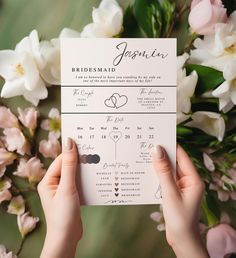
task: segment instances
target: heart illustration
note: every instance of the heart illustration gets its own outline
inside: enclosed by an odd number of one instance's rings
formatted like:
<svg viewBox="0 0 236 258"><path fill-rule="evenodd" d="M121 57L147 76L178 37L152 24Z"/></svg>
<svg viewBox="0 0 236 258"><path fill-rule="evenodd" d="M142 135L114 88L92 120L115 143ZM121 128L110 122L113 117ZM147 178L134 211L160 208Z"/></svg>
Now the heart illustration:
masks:
<svg viewBox="0 0 236 258"><path fill-rule="evenodd" d="M119 131L111 131L109 135L112 140L116 143L117 142L121 139L122 135L123 134Z"/></svg>
<svg viewBox="0 0 236 258"><path fill-rule="evenodd" d="M116 193L119 189L120 188L115 188Z"/></svg>
<svg viewBox="0 0 236 258"><path fill-rule="evenodd" d="M115 196L118 197L119 195L119 193L115 193Z"/></svg>
<svg viewBox="0 0 236 258"><path fill-rule="evenodd" d="M118 186L119 184L120 183L115 183L115 186Z"/></svg>
<svg viewBox="0 0 236 258"><path fill-rule="evenodd" d="M118 180L119 178L120 177L115 177L115 180Z"/></svg>
<svg viewBox="0 0 236 258"><path fill-rule="evenodd" d="M112 108L116 108L116 104L117 100L113 95L111 97L105 100L104 104L108 107Z"/></svg>
<svg viewBox="0 0 236 258"><path fill-rule="evenodd" d="M115 97L116 101L116 107L117 109L122 107L127 104L128 100L127 96L118 94L119 93L115 93L114 92L113 97Z"/></svg>

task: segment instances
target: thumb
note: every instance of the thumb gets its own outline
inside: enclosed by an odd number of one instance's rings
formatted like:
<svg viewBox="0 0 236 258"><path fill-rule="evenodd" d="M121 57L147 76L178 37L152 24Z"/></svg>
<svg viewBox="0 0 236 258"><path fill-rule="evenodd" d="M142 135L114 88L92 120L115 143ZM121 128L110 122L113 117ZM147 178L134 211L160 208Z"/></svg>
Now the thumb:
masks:
<svg viewBox="0 0 236 258"><path fill-rule="evenodd" d="M66 190L73 191L76 189L76 178L77 168L78 154L76 146L74 142L71 138L67 138L64 145L62 155L62 163L61 174L60 185L62 189L62 190Z"/></svg>
<svg viewBox="0 0 236 258"><path fill-rule="evenodd" d="M164 148L159 145L157 145L154 149L152 153L152 159L154 168L159 178L162 190L163 199L164 198L165 198L171 195L171 196L175 195L179 195L177 187L175 181L172 171L172 167L168 156Z"/></svg>

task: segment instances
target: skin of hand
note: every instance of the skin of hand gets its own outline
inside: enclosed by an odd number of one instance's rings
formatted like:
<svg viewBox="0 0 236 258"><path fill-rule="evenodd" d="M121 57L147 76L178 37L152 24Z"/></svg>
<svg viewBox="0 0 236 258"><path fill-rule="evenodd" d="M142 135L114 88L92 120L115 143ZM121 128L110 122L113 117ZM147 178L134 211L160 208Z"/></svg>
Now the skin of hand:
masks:
<svg viewBox="0 0 236 258"><path fill-rule="evenodd" d="M159 178L162 190L163 206L163 212L166 228L166 236L168 244L170 245L178 258L209 258L208 254L202 242L198 226L200 211L200 206L204 190L204 184L197 172L192 162L182 147L177 146L177 148L176 181L173 175L173 170L167 154L163 147L157 145L152 153L152 159L155 170Z"/></svg>
<svg viewBox="0 0 236 258"><path fill-rule="evenodd" d="M47 232L42 252L40 258L46 258L50 257L57 258L72 258L75 254L77 245L82 236L83 230L80 212L80 201L76 183L78 156L76 145L69 137L65 142L62 154L56 158L50 166L45 176L38 186L38 190L45 215L47 227Z"/></svg>

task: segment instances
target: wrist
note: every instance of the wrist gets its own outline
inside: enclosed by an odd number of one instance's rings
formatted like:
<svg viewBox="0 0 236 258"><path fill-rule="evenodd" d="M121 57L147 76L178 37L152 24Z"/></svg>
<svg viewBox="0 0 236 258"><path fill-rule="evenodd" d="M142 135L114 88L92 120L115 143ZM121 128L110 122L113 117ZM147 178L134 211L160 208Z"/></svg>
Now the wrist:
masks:
<svg viewBox="0 0 236 258"><path fill-rule="evenodd" d="M191 256L191 258L209 258L209 256L205 246L202 241L199 233L192 233L192 232L189 234L185 236L187 237L181 238L173 242L172 246L171 246L176 255L177 258L189 258L190 254Z"/></svg>
<svg viewBox="0 0 236 258"><path fill-rule="evenodd" d="M56 235L52 232L48 232L46 236L42 252L40 258L49 258L47 257L62 258L66 257L69 258L74 258L78 242L78 240L76 240L68 236L66 236L62 234L58 234Z"/></svg>

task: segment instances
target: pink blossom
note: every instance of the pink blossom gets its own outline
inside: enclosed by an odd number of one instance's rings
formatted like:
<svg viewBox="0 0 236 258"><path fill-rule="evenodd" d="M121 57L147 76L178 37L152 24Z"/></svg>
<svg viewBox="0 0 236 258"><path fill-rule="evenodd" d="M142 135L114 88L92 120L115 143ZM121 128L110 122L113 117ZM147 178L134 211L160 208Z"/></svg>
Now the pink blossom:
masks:
<svg viewBox="0 0 236 258"><path fill-rule="evenodd" d="M61 152L61 145L57 138L53 135L49 135L49 137L48 141L44 140L41 141L39 145L39 152L46 158L56 158Z"/></svg>
<svg viewBox="0 0 236 258"><path fill-rule="evenodd" d="M226 224L220 224L210 229L207 233L207 249L209 254L211 258L222 258L227 256L236 252L236 231L230 225Z"/></svg>
<svg viewBox="0 0 236 258"><path fill-rule="evenodd" d="M8 189L11 187L11 180L10 179L5 177L6 178L1 178L0 181L0 192Z"/></svg>
<svg viewBox="0 0 236 258"><path fill-rule="evenodd" d="M12 198L10 204L9 203L7 212L11 214L20 215L24 213L25 209L25 201L21 195L19 195L17 196Z"/></svg>
<svg viewBox="0 0 236 258"><path fill-rule="evenodd" d="M45 174L45 169L43 169L43 165L38 158L34 157L29 160L21 159L19 164L17 168L17 171L13 173L15 175L24 178L28 178L29 182L35 184L33 183L38 183L43 177Z"/></svg>
<svg viewBox="0 0 236 258"><path fill-rule="evenodd" d="M4 174L6 170L6 166L2 165L0 165L0 178L3 177Z"/></svg>
<svg viewBox="0 0 236 258"><path fill-rule="evenodd" d="M50 132L49 135L54 135L57 137L55 138L60 138L61 132L61 120L59 110L55 108L52 108L49 112L49 116L48 114L49 119L47 119L43 120L41 124L41 128L45 130Z"/></svg>
<svg viewBox="0 0 236 258"><path fill-rule="evenodd" d="M235 184L236 184L236 170L233 168L232 168L228 170L228 173L230 177L231 177Z"/></svg>
<svg viewBox="0 0 236 258"><path fill-rule="evenodd" d="M158 231L165 231L165 223L163 213L162 206L160 206L160 212L157 211L150 214L150 218L154 221L158 223L157 228Z"/></svg>
<svg viewBox="0 0 236 258"><path fill-rule="evenodd" d="M191 11L189 17L189 23L193 31L201 35L208 35L213 34L215 29L215 25L218 23L225 23L227 20L227 11L223 4L221 0L193 0L191 6Z"/></svg>
<svg viewBox="0 0 236 258"><path fill-rule="evenodd" d="M10 109L7 108L3 106L1 106L0 109L0 128L6 128L19 127L19 125L18 121L16 117L10 110Z"/></svg>
<svg viewBox="0 0 236 258"><path fill-rule="evenodd" d="M11 199L12 197L12 196L9 190L3 190L5 191L0 191L0 205L3 201L7 201Z"/></svg>
<svg viewBox="0 0 236 258"><path fill-rule="evenodd" d="M27 212L25 213L17 216L17 221L18 227L22 237L23 238L36 227L36 225L40 218L36 217L29 216L29 212Z"/></svg>
<svg viewBox="0 0 236 258"><path fill-rule="evenodd" d="M32 133L36 128L37 126L37 120L38 114L37 110L33 107L27 108L24 110L18 107L19 119L23 125L31 130Z"/></svg>
<svg viewBox="0 0 236 258"><path fill-rule="evenodd" d="M30 154L30 145L21 131L17 128L5 128L3 132L5 136L4 138L6 145L7 149L10 151L18 151L16 152L22 155L29 154Z"/></svg>
<svg viewBox="0 0 236 258"><path fill-rule="evenodd" d="M6 246L0 245L0 258L17 258L17 256L12 253L14 252L7 252L6 248L4 247Z"/></svg>
<svg viewBox="0 0 236 258"><path fill-rule="evenodd" d="M212 173L212 181L209 186L209 189L213 190L217 192L218 198L220 201L225 202L229 200L229 199L236 200L236 191L233 191L226 188L225 183L234 185L232 184L236 183L230 178L225 176L222 176L218 173Z"/></svg>
<svg viewBox="0 0 236 258"><path fill-rule="evenodd" d="M4 148L0 148L0 166L1 166L3 171L4 168L2 167L4 167L13 163L16 158L16 155L14 153L10 152L9 152L5 149Z"/></svg>

